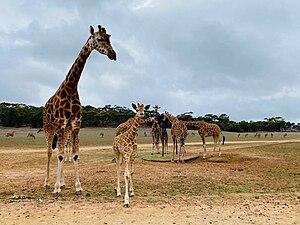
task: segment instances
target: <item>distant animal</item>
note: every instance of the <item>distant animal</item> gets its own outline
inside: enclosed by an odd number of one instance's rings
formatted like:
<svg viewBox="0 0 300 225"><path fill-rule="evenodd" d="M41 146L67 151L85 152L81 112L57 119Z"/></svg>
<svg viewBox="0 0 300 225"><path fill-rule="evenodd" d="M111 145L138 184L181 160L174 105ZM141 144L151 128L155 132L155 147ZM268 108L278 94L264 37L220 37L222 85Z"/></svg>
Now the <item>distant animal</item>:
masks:
<svg viewBox="0 0 300 225"><path fill-rule="evenodd" d="M265 136L266 139L268 137L268 133L266 133Z"/></svg>
<svg viewBox="0 0 300 225"><path fill-rule="evenodd" d="M239 138L240 136L240 132L237 137Z"/></svg>
<svg viewBox="0 0 300 225"><path fill-rule="evenodd" d="M248 133L247 134L246 132L245 137L248 137Z"/></svg>
<svg viewBox="0 0 300 225"><path fill-rule="evenodd" d="M43 128L41 128L36 132L38 133L43 132Z"/></svg>
<svg viewBox="0 0 300 225"><path fill-rule="evenodd" d="M10 132L6 133L6 137L14 137L15 133L15 131Z"/></svg>
<svg viewBox="0 0 300 225"><path fill-rule="evenodd" d="M144 135L146 138L147 136L147 132L145 130Z"/></svg>
<svg viewBox="0 0 300 225"><path fill-rule="evenodd" d="M102 132L100 132L100 137L103 138L104 137L104 133Z"/></svg>
<svg viewBox="0 0 300 225"><path fill-rule="evenodd" d="M192 131L191 136L195 136L195 133L193 132Z"/></svg>
<svg viewBox="0 0 300 225"><path fill-rule="evenodd" d="M35 135L32 133L28 133L27 136L27 138L30 137L34 139L35 139Z"/></svg>
<svg viewBox="0 0 300 225"><path fill-rule="evenodd" d="M273 138L273 133L271 133L271 138Z"/></svg>
<svg viewBox="0 0 300 225"><path fill-rule="evenodd" d="M287 133L286 132L283 136L284 138L287 137Z"/></svg>

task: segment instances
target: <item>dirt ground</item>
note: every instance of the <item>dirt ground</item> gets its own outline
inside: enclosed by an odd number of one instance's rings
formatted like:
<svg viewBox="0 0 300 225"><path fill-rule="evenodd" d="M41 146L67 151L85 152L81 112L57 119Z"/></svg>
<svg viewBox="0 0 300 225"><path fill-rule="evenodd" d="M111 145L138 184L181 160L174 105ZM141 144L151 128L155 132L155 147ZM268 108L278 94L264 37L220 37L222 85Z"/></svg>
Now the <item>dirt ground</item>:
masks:
<svg viewBox="0 0 300 225"><path fill-rule="evenodd" d="M136 187L136 196L130 199L130 208L123 208L123 198L114 197L113 189L115 180L115 165L111 162L110 147L89 147L81 149L80 175L85 194L81 196L75 196L72 180L73 171L71 164L66 163L65 168L67 186L59 198L52 197L51 190L45 192L42 187L45 173L45 162L46 158L44 149L10 149L0 148L1 164L0 169L0 224L102 224L106 225L125 224L141 225L146 224L178 224L182 225L197 224L300 224L300 193L289 188L285 191L264 191L269 188L271 190L284 185L285 179L274 179L264 174L278 166L291 163L294 170L290 170L299 178L299 162L292 160L288 162L284 159L271 155L265 155L255 151L244 151L243 149L255 146L259 147L271 144L262 142L239 145L225 145L223 154L220 158L215 156L205 160L201 158L183 164L175 163L158 163L148 162L138 159L135 164L134 180ZM52 157L51 178L51 184L53 186L56 172L55 157ZM198 147L187 146L187 152L195 153ZM240 187L240 191L229 191L236 186ZM99 152L105 154L104 158L96 157ZM216 190L224 187L229 190ZM223 187L215 184L225 183ZM205 186L208 181L211 186ZM244 191L245 187L251 190Z"/></svg>

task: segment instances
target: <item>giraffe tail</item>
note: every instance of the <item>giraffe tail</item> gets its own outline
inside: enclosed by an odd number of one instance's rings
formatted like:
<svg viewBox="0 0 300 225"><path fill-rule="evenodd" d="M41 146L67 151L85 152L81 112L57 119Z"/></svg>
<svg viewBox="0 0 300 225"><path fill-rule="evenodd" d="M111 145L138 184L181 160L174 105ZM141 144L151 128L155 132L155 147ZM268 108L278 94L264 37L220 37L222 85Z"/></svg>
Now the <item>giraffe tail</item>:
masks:
<svg viewBox="0 0 300 225"><path fill-rule="evenodd" d="M184 145L185 143L185 138L183 137L181 137L180 141L181 139L181 145Z"/></svg>
<svg viewBox="0 0 300 225"><path fill-rule="evenodd" d="M222 133L223 139L222 145L224 145L225 141L225 137Z"/></svg>
<svg viewBox="0 0 300 225"><path fill-rule="evenodd" d="M54 150L56 148L57 144L57 138L58 140L57 135L56 133L53 137L52 144L52 149Z"/></svg>

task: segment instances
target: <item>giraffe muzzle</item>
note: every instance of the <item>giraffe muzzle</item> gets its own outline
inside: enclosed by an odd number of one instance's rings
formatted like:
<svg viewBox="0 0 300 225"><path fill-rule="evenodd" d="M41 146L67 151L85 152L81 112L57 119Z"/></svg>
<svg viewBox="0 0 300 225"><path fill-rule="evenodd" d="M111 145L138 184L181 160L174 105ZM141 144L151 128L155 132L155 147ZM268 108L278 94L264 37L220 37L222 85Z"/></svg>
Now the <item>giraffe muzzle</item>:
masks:
<svg viewBox="0 0 300 225"><path fill-rule="evenodd" d="M107 57L111 60L115 60L116 62L116 55L115 51L110 51L107 56L109 56Z"/></svg>

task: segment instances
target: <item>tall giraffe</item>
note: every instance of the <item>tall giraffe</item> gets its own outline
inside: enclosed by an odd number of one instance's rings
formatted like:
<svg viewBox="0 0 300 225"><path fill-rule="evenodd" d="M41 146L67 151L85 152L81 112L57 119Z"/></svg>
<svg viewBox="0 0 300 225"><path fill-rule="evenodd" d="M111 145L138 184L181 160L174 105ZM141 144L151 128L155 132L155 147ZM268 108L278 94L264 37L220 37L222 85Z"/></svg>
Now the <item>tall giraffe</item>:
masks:
<svg viewBox="0 0 300 225"><path fill-rule="evenodd" d="M159 154L159 142L161 135L161 130L160 126L158 122L158 118L159 114L158 109L160 109L161 108L157 105L156 104L153 108L153 119L154 117L153 123L151 128L152 142L152 154L154 154L154 150L156 149L156 153Z"/></svg>
<svg viewBox="0 0 300 225"><path fill-rule="evenodd" d="M173 142L173 155L171 160L173 163L174 159L175 147L175 144L177 149L177 143L181 144L180 145L179 152L179 162L184 162L185 146L185 141L187 137L187 128L185 124L176 117L166 112L165 115L164 113L166 119L168 119L171 124L171 134ZM182 160L181 158L182 155Z"/></svg>
<svg viewBox="0 0 300 225"><path fill-rule="evenodd" d="M198 132L202 140L204 149L203 158L206 158L206 146L205 137L207 137L212 136L214 141L214 147L213 151L215 151L217 143L219 146L219 156L221 156L221 136L223 137L223 141L222 144L224 144L225 140L225 136L223 135L221 130L219 126L216 124L208 123L204 121L184 121L185 125L188 127L194 128L198 129Z"/></svg>
<svg viewBox="0 0 300 225"><path fill-rule="evenodd" d="M116 192L117 196L121 196L120 183L121 164L125 161L125 172L124 170L125 187L124 206L129 208L129 195L134 197L133 183L132 179L133 165L133 159L136 146L136 140L137 130L140 125L141 119L144 117L145 111L149 109L150 105L137 104L137 106L132 103L132 106L137 112L135 116L129 129L123 133L122 133L115 137L113 145L113 148L115 156L117 171L117 181Z"/></svg>
<svg viewBox="0 0 300 225"><path fill-rule="evenodd" d="M44 110L43 121L43 126L47 143L47 151L48 155L46 176L44 185L47 189L49 186L49 179L50 159L52 155L52 151L51 146L54 150L58 142L57 162L58 160L57 172L57 176L53 195L58 196L61 192L61 188L64 184L63 177L63 169L65 140L66 135L65 134L66 130L70 129L71 133L72 153L72 158L75 174L75 186L77 194L82 194L82 189L79 177L78 165L79 143L79 132L81 125L82 109L77 88L79 80L85 64L90 54L94 49L103 55L107 55L110 60L116 60L116 54L110 43L110 35L106 33L105 28L98 25L98 31L94 33L94 28L90 25L90 36L80 51L78 56L69 71L65 79L61 84L53 96L46 102Z"/></svg>

